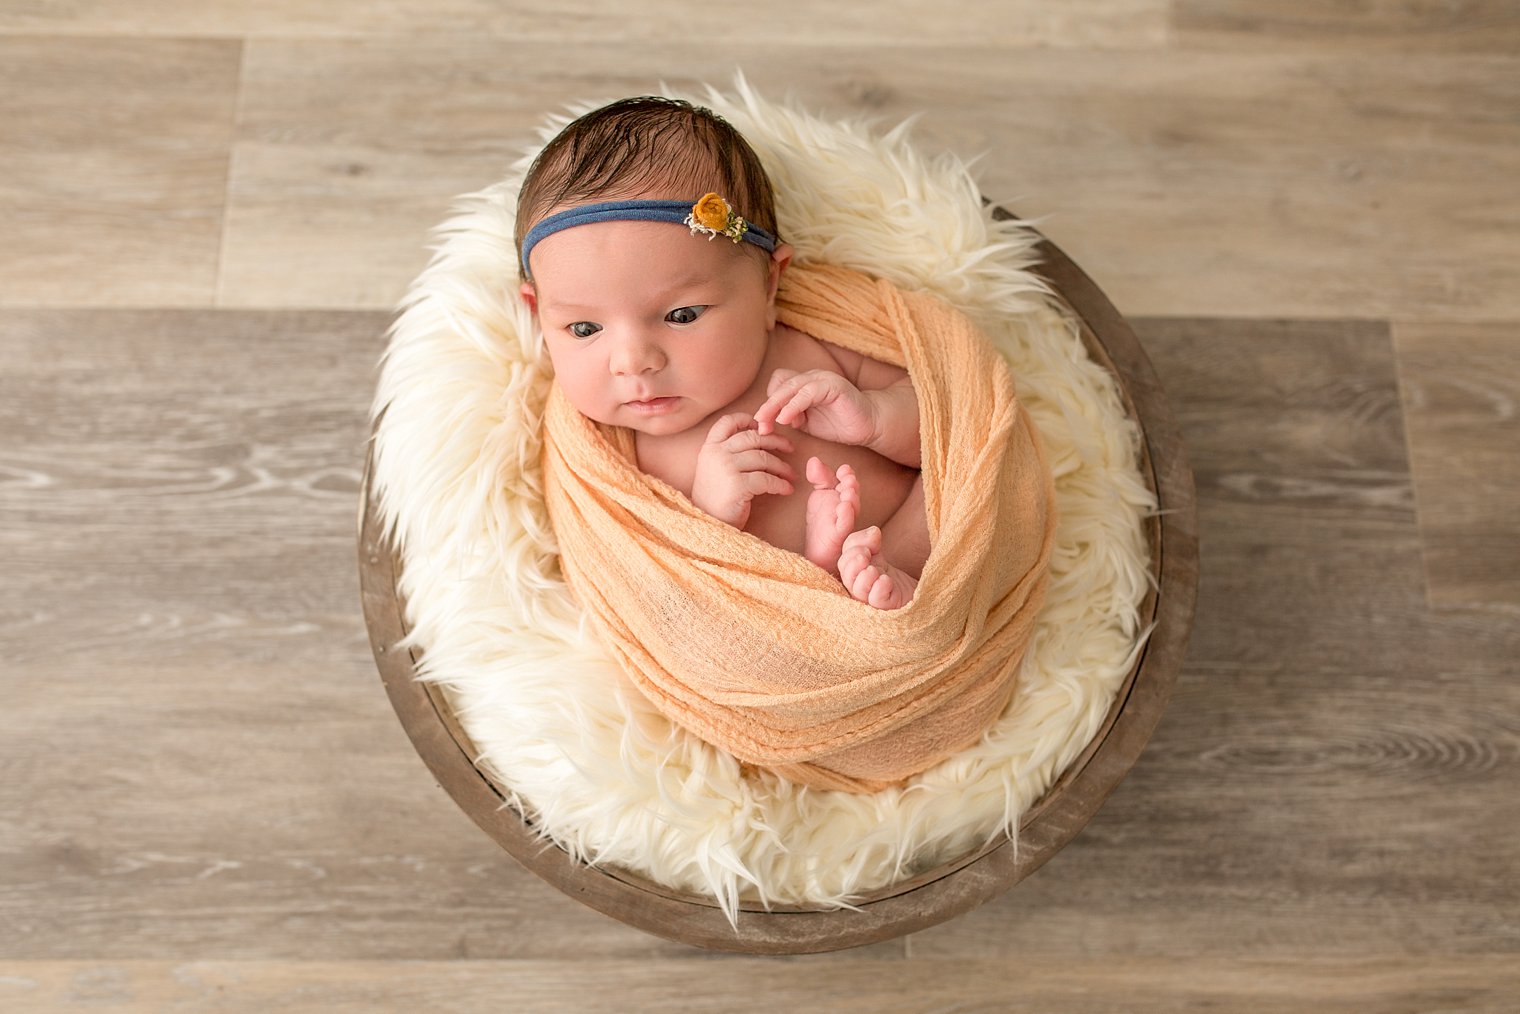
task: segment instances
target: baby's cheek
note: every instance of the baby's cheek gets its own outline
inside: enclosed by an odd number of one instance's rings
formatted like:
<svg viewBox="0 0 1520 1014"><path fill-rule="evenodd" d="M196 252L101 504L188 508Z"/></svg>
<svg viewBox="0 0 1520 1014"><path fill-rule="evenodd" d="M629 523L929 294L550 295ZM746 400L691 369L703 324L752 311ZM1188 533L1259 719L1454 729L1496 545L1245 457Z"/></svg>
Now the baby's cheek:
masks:
<svg viewBox="0 0 1520 1014"><path fill-rule="evenodd" d="M619 405L611 396L600 390L589 390L582 389L571 398L572 402L581 413L599 422L611 422Z"/></svg>

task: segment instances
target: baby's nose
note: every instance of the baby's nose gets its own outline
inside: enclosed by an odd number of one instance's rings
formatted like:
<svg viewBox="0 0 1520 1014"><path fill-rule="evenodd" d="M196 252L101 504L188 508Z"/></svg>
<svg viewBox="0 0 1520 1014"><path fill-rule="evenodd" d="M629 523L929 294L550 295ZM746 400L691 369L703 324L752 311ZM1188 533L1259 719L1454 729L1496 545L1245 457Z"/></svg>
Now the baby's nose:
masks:
<svg viewBox="0 0 1520 1014"><path fill-rule="evenodd" d="M641 335L631 335L617 343L610 362L611 370L618 375L630 375L658 370L665 365L666 359L658 344Z"/></svg>

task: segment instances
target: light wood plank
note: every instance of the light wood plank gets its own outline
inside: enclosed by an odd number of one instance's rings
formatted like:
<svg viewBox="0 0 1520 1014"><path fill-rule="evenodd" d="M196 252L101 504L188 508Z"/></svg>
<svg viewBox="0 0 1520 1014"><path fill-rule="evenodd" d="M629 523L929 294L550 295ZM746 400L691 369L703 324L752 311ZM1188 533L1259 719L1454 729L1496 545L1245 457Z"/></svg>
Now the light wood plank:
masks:
<svg viewBox="0 0 1520 1014"><path fill-rule="evenodd" d="M599 962L591 975L583 962L177 962L35 962L0 964L0 1001L19 1014L89 1009L122 1012L192 1009L225 1012L363 1012L410 1011L467 1012L510 1009L546 1014L604 1009L624 1012L801 1010L882 1012L967 1011L1171 1014L1177 1010L1213 1009L1292 1014L1304 1011L1397 1014L1432 1011L1510 1011L1520 975L1514 962L1502 957L1416 960L1390 955L1372 959L1300 961L1112 958L1017 962L961 960L885 963L852 959L718 959L708 962Z"/></svg>
<svg viewBox="0 0 1520 1014"><path fill-rule="evenodd" d="M1455 320L1520 316L1520 260L1514 256L1520 213L1520 129L1509 114L1520 102L1520 59L1492 56L1024 51L1012 60L994 47L792 49L755 45L741 62L756 87L773 96L792 90L804 105L826 116L875 115L890 121L923 111L918 134L924 148L980 154L985 193L1029 215L1050 215L1041 227L1097 279L1125 312L1144 314L1379 318L1438 314ZM543 113L576 99L609 98L703 79L726 84L734 63L667 45L615 49L588 45L573 64L541 46L422 39L405 45L386 41L259 41L250 48L220 297L226 305L390 305L422 261L422 235L443 216L450 195L493 182Z"/></svg>
<svg viewBox="0 0 1520 1014"><path fill-rule="evenodd" d="M46 305L167 306L209 304L214 292L241 45L233 40L0 38L0 234L0 305Z"/></svg>
<svg viewBox="0 0 1520 1014"><path fill-rule="evenodd" d="M1176 0L1173 17L1174 38L1177 45L1248 48L1254 50L1273 45L1365 51L1372 49L1465 51L1513 53L1520 49L1520 12L1510 0L1470 0L1456 5L1445 0L1366 0L1353 4L1322 3L1315 0Z"/></svg>
<svg viewBox="0 0 1520 1014"><path fill-rule="evenodd" d="M1410 322L1396 325L1395 332L1419 505L1430 601L1440 607L1471 606L1508 608L1520 613L1520 323L1456 324Z"/></svg>
<svg viewBox="0 0 1520 1014"><path fill-rule="evenodd" d="M1138 330L1173 400L1197 477L1203 577L1193 643L1167 715L1138 765L1081 836L1014 892L954 922L915 935L909 953L921 958L1170 955L1283 959L1393 952L1422 956L1513 952L1520 947L1517 818L1511 802L1520 746L1519 617L1436 615L1427 610L1390 338L1385 326L1352 322L1138 321Z"/></svg>
<svg viewBox="0 0 1520 1014"><path fill-rule="evenodd" d="M357 590L356 509L371 386L386 314L190 311L10 311L0 315L0 547L10 576L0 587L0 635L7 648L0 736L0 956L162 958L186 954L210 957L449 958L686 953L583 908L519 868L453 806L417 758L389 706L369 652Z"/></svg>
<svg viewBox="0 0 1520 1014"><path fill-rule="evenodd" d="M739 52L756 43L781 43L792 47L825 49L843 45L960 45L968 39L1005 46L1096 46L1135 47L1163 44L1166 37L1168 0L1075 0L1055 6L1038 0L1004 0L1000 3L926 7L920 0L838 0L823 11L810 4L773 4L746 8L741 16L728 6L693 0L627 4L608 0L582 0L566 4L503 4L487 0L339 0L319 4L290 0L251 4L235 0L151 0L127 5L104 0L76 0L66 5L37 3L13 4L0 12L0 33L314 37L451 34L466 37L494 36L499 42L537 40L568 48L584 42L666 43L674 39L689 38L688 51L709 47L716 51Z"/></svg>

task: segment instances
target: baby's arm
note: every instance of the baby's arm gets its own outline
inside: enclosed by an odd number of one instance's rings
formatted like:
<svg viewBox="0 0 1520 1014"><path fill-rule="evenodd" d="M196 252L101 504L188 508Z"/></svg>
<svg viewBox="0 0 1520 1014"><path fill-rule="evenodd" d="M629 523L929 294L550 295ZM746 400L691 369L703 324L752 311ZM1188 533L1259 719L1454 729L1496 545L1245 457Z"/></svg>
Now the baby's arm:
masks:
<svg viewBox="0 0 1520 1014"><path fill-rule="evenodd" d="M865 446L900 464L917 469L921 463L917 396L907 375L882 388L862 390L840 373L827 370L812 370L800 373L778 368L769 381L767 401L754 413L760 434L769 434L776 425L789 425L824 439L844 444Z"/></svg>
<svg viewBox="0 0 1520 1014"><path fill-rule="evenodd" d="M893 461L912 468L922 467L918 399L910 379L906 375L889 386L864 393L876 402L877 434L866 446Z"/></svg>

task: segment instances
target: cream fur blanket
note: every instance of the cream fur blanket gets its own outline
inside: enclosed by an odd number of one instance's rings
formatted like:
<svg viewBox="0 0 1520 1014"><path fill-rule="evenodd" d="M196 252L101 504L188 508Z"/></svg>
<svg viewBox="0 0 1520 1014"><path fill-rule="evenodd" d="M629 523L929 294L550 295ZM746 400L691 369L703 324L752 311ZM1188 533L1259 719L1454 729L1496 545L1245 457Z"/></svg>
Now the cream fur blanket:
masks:
<svg viewBox="0 0 1520 1014"><path fill-rule="evenodd" d="M539 427L551 378L530 316L515 295L513 212L518 184L534 152L527 152L502 183L461 200L430 267L416 280L390 336L375 400L374 482L380 510L400 551L412 642L422 647L421 678L441 684L480 754L476 761L549 838L587 862L616 864L673 887L710 894L731 914L745 895L773 902L834 905L957 856L1017 826L1018 817L1080 752L1098 728L1144 637L1136 618L1147 588L1147 554L1140 521L1155 505L1137 471L1138 429L1125 415L1113 377L1085 356L1074 326L1047 299L1029 267L1036 236L1025 224L991 220L964 162L948 157L926 159L909 143L907 124L882 134L865 124L826 122L752 94L740 81L733 95L691 96L729 119L754 145L776 181L781 227L801 259L859 267L905 288L929 290L969 314L1010 361L1022 402L1044 437L1060 515L1046 597L1007 710L979 742L892 790L867 796L802 788L772 776L745 777L736 761L675 727L624 681L564 586L541 492ZM540 144L548 138L589 104L544 124Z"/></svg>

